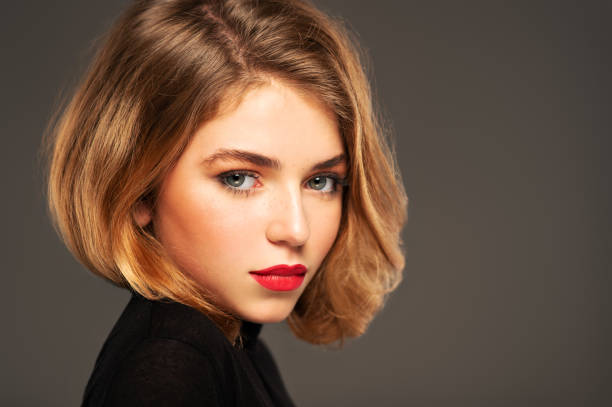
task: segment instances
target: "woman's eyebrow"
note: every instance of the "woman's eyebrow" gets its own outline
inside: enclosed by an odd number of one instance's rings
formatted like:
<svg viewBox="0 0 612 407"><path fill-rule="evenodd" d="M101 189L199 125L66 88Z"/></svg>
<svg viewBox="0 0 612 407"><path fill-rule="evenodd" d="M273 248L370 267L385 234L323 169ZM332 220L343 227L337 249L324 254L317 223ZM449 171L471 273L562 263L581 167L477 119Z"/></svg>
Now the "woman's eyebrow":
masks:
<svg viewBox="0 0 612 407"><path fill-rule="evenodd" d="M278 170L282 170L282 165L278 159L272 158L256 153L244 150L234 149L228 149L220 148L201 162L205 165L211 165L215 160L230 161L238 161L247 162L262 167ZM310 171L320 170L330 168L342 163L346 163L346 155L342 153L338 155L313 165Z"/></svg>

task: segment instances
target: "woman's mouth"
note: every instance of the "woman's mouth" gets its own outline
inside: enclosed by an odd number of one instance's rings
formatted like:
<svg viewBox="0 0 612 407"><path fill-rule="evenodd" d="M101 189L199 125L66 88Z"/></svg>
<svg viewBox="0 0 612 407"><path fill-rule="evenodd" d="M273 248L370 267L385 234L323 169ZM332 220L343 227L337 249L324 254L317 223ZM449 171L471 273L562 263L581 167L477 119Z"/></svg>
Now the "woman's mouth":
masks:
<svg viewBox="0 0 612 407"><path fill-rule="evenodd" d="M275 291L289 291L294 290L300 287L304 279L307 269L303 264L297 264L292 266L284 265L277 265L261 270L251 271L250 274L259 284L268 289Z"/></svg>

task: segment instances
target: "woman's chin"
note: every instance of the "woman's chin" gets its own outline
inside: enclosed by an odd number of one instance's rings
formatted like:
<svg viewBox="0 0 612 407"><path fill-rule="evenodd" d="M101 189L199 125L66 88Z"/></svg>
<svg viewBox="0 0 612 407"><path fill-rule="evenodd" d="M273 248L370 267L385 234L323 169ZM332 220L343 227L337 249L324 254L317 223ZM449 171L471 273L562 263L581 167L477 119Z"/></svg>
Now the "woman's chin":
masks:
<svg viewBox="0 0 612 407"><path fill-rule="evenodd" d="M241 314L241 319L251 322L256 323L262 324L275 323L279 323L285 320L290 314L293 308L292 307L285 309L270 309L272 310L262 309L258 310L255 312L250 312Z"/></svg>

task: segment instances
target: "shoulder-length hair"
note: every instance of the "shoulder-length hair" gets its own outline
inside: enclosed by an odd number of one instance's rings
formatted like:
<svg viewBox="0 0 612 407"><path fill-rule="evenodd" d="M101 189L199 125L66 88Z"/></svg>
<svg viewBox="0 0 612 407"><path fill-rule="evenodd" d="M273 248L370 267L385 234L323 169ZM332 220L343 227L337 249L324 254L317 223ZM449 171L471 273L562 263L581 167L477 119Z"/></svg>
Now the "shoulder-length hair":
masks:
<svg viewBox="0 0 612 407"><path fill-rule="evenodd" d="M84 78L52 129L47 140L48 160L48 205L55 226L70 251L92 272L151 299L170 299L190 306L208 315L233 343L239 338L240 319L215 305L201 288L172 261L149 226L140 228L133 217L138 204L145 203L154 205L161 181L181 155L198 126L214 117L224 100L233 100L272 76L318 97L336 116L349 160L348 186L343 197L343 212L337 239L287 320L296 336L311 343L326 344L361 335L384 302L386 295L399 284L404 263L400 232L406 220L407 200L395 159L372 106L371 94L358 49L344 27L306 2L292 0L140 0L133 3L109 31Z"/></svg>

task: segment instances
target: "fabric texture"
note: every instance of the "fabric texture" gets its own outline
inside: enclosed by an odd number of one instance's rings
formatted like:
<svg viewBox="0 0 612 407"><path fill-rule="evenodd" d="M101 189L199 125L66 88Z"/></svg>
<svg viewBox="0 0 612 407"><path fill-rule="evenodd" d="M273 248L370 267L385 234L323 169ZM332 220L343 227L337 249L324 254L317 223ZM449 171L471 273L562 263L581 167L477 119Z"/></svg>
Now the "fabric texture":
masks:
<svg viewBox="0 0 612 407"><path fill-rule="evenodd" d="M130 406L260 406L294 406L284 386L278 369L268 348L258 337L262 326L244 321L241 331L243 338L243 347L239 349L233 346L213 322L203 314L187 306L174 302L151 301L133 292L132 297L107 339L99 355L85 391L82 405L87 407Z"/></svg>

